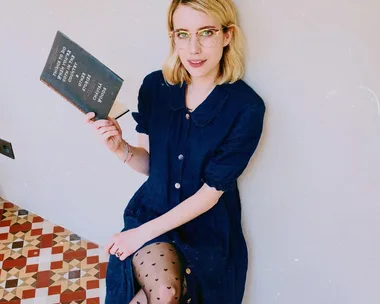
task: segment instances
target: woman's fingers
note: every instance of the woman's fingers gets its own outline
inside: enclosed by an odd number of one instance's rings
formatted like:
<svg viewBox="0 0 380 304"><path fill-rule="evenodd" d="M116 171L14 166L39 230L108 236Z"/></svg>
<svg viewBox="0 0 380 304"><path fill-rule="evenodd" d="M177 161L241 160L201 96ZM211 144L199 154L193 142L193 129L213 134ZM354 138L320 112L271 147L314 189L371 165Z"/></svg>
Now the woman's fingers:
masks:
<svg viewBox="0 0 380 304"><path fill-rule="evenodd" d="M101 119L94 122L94 121L91 119L95 117L95 112L90 112L85 115L85 120L87 123L91 123L93 127L104 140L109 140L107 139L113 136L120 135L121 135L122 130L121 130L120 126L116 120L112 118L105 119Z"/></svg>
<svg viewBox="0 0 380 304"><path fill-rule="evenodd" d="M120 126L116 120L117 119L111 118L109 117L108 119L112 122L114 126L116 126L117 129L121 132L122 131Z"/></svg>
<svg viewBox="0 0 380 304"><path fill-rule="evenodd" d="M127 248L121 244L117 243L115 243L113 247L109 250L110 254L115 255L121 260L124 259L129 255L127 251Z"/></svg>
<svg viewBox="0 0 380 304"><path fill-rule="evenodd" d="M108 131L102 135L100 136L102 136L104 140L108 140L110 137L119 135L120 133L120 132L116 130L114 131Z"/></svg>
<svg viewBox="0 0 380 304"><path fill-rule="evenodd" d="M90 123L95 127L93 128L98 129L105 126L109 126L113 125L113 122L109 120L105 119L100 119L96 121L91 120L95 117L95 113L93 112L87 112L89 113L85 114L85 121L86 123Z"/></svg>
<svg viewBox="0 0 380 304"><path fill-rule="evenodd" d="M115 254L119 249L117 245L118 244L114 244L114 246L110 249L109 253L110 251L110 254L115 255Z"/></svg>
<svg viewBox="0 0 380 304"><path fill-rule="evenodd" d="M108 120L98 120L94 122L93 125L96 130L97 130L102 127L109 126L113 125L111 124L113 123Z"/></svg>
<svg viewBox="0 0 380 304"><path fill-rule="evenodd" d="M129 255L126 250L125 252L124 250L124 253L122 250L122 253L119 258L121 261L124 261Z"/></svg>
<svg viewBox="0 0 380 304"><path fill-rule="evenodd" d="M104 249L107 254L110 254L110 250L111 250L115 243L112 239L111 240L107 242L104 246Z"/></svg>
<svg viewBox="0 0 380 304"><path fill-rule="evenodd" d="M114 244L110 247L109 252L110 254L114 255L119 248L119 245L117 239L116 241L114 236L111 240L111 242Z"/></svg>
<svg viewBox="0 0 380 304"><path fill-rule="evenodd" d="M117 243L117 245L118 249L116 250L115 255L122 261L126 259L131 253L129 251L127 244L120 242L121 243Z"/></svg>
<svg viewBox="0 0 380 304"><path fill-rule="evenodd" d="M99 135L103 135L105 133L109 131L113 131L116 130L117 132L117 128L114 126L110 126L108 127L102 127L98 129L98 131Z"/></svg>
<svg viewBox="0 0 380 304"><path fill-rule="evenodd" d="M95 113L93 112L89 112L85 114L85 123L95 123L91 120L95 117Z"/></svg>
<svg viewBox="0 0 380 304"><path fill-rule="evenodd" d="M123 239L120 238L120 233L116 234L116 236L115 234L105 246L105 250L108 254L113 255L114 255L122 261L123 261L131 254L132 254L128 248L128 246Z"/></svg>

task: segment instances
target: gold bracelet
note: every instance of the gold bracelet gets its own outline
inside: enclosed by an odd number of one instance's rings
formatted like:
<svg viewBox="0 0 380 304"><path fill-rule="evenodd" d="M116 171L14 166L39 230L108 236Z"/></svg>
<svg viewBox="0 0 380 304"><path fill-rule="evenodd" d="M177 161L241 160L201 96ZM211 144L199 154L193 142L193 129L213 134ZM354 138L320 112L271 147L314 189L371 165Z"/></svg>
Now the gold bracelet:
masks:
<svg viewBox="0 0 380 304"><path fill-rule="evenodd" d="M124 158L124 163L128 163L131 159L133 155L133 154L131 150L131 146L126 142L127 150L127 155L125 159Z"/></svg>

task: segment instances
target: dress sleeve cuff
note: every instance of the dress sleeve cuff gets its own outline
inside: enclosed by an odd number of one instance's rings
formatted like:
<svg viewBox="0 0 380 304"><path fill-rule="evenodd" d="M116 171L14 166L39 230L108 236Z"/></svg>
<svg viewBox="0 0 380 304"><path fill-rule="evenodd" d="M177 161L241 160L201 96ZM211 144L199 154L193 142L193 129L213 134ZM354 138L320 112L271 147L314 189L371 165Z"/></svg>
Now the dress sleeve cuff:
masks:
<svg viewBox="0 0 380 304"><path fill-rule="evenodd" d="M133 112L132 115L137 124L135 130L140 133L149 134L148 129L148 123L145 117L145 116L140 113L136 112Z"/></svg>
<svg viewBox="0 0 380 304"><path fill-rule="evenodd" d="M216 181L212 179L206 177L205 179L204 177L204 183L205 183L210 187L212 187L219 191L226 191L235 189L237 186L237 182L235 181Z"/></svg>

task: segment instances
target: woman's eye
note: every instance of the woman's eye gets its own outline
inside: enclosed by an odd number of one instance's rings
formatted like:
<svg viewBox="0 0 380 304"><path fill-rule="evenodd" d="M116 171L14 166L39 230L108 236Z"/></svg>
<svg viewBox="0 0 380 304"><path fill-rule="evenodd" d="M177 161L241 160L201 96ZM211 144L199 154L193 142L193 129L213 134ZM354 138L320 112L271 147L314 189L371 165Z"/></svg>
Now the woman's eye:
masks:
<svg viewBox="0 0 380 304"><path fill-rule="evenodd" d="M188 33L184 32L178 32L177 35L177 37L181 39L185 39L188 38Z"/></svg>
<svg viewBox="0 0 380 304"><path fill-rule="evenodd" d="M213 31L211 30L204 30L200 32L200 36L205 36L203 37L211 36L213 35Z"/></svg>

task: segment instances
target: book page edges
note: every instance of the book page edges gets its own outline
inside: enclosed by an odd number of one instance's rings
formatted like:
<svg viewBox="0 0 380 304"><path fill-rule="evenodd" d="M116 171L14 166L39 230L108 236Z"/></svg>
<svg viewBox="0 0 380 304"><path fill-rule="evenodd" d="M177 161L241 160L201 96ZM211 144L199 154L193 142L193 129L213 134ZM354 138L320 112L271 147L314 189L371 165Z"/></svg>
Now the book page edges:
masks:
<svg viewBox="0 0 380 304"><path fill-rule="evenodd" d="M121 117L125 114L129 112L129 110L125 105L121 103L116 99L110 111L108 116L112 118L117 119Z"/></svg>

